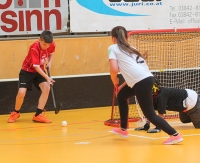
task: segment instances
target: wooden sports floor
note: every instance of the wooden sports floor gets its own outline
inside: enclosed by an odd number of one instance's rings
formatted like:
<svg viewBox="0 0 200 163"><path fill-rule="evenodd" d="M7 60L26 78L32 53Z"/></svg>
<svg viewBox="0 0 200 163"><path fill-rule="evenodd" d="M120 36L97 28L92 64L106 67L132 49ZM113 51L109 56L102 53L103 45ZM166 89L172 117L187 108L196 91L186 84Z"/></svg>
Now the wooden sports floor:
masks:
<svg viewBox="0 0 200 163"><path fill-rule="evenodd" d="M176 124L175 127L183 135L184 141L175 145L163 145L162 142L169 137L163 132L153 134L149 134L144 131L133 131L137 124L133 123L130 123L129 138L124 139L110 132L112 127L104 125L104 121L110 118L110 107L104 107L102 108L93 108L69 110L63 110L57 115L52 112L46 112L47 117L53 120L53 123L49 124L36 123L32 122L33 113L27 113L21 114L21 116L16 123L7 123L8 115L0 115L0 163L80 163L200 163L200 129L194 129L191 124ZM65 127L61 127L61 121L66 120L69 124Z"/></svg>

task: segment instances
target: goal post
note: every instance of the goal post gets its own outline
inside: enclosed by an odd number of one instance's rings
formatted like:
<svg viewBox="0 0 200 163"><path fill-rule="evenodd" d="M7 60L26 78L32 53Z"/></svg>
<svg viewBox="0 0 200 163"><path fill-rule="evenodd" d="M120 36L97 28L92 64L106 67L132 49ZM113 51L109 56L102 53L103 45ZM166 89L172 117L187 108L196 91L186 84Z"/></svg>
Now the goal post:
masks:
<svg viewBox="0 0 200 163"><path fill-rule="evenodd" d="M129 38L128 39L129 43L142 53L148 52L148 57L146 60L150 70L155 76L159 78L162 87L169 87L183 89L192 89L200 95L200 28L188 28L186 29L172 29L150 30L135 30L128 33ZM119 126L119 111L118 106L114 105L111 113L112 117L104 122L105 125L115 126ZM131 104L129 104L129 121L137 121L139 116L134 102ZM178 112L167 112L167 117L172 117L168 119L173 119L178 117Z"/></svg>

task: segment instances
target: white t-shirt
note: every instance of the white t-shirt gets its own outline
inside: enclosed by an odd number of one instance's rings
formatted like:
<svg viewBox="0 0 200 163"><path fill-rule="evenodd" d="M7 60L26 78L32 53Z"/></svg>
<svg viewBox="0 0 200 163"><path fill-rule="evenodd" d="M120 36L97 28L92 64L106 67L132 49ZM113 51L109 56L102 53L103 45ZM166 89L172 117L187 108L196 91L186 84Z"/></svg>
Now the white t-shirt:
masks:
<svg viewBox="0 0 200 163"><path fill-rule="evenodd" d="M148 77L153 76L148 67L145 60L143 58L139 57L138 61L137 59L138 55L134 54L130 55L126 54L120 50L117 44L110 45L108 49L109 59L113 59L117 60L119 69L122 75L128 86L132 88L136 83ZM142 64L137 62L141 62L142 60Z"/></svg>
<svg viewBox="0 0 200 163"><path fill-rule="evenodd" d="M188 111L189 110L193 108L195 107L193 106L195 106L197 102L198 94L193 90L189 89L185 89L187 92L188 96L183 102L183 106L187 108L186 110Z"/></svg>

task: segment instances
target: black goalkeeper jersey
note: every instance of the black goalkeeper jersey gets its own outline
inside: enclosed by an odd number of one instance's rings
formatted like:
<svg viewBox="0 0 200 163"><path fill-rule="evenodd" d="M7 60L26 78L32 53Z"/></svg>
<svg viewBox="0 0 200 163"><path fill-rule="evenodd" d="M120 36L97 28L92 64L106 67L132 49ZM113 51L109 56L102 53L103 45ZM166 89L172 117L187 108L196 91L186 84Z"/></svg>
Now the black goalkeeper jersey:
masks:
<svg viewBox="0 0 200 163"><path fill-rule="evenodd" d="M183 101L187 98L187 91L183 89L169 88L162 88L161 86L160 91L157 96L153 99L154 105L154 109L158 111L159 114L166 114L166 110L172 111L176 111L181 112L186 109L183 105Z"/></svg>

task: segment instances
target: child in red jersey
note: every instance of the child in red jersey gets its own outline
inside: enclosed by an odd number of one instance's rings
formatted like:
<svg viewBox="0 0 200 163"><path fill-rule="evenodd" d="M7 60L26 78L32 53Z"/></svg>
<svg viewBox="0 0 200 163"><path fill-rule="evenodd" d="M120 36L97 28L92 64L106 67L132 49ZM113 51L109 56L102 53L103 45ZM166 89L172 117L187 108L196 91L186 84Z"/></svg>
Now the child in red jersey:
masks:
<svg viewBox="0 0 200 163"><path fill-rule="evenodd" d="M39 40L35 42L31 45L29 49L28 54L25 58L24 62L23 60L22 68L19 74L19 87L18 92L16 97L15 110L11 112L8 122L11 123L16 122L16 119L20 117L20 110L24 100L27 90L31 90L32 88L32 83L39 90L41 90L41 94L39 100L36 112L33 116L32 120L36 122L47 123L51 123L52 121L46 118L42 113L46 104L50 90L50 84L56 82L46 74L44 69L45 67L46 62L47 63L47 67L51 68L51 66L53 54L55 50L55 44L53 41L53 34L49 31L46 30L41 33Z"/></svg>

